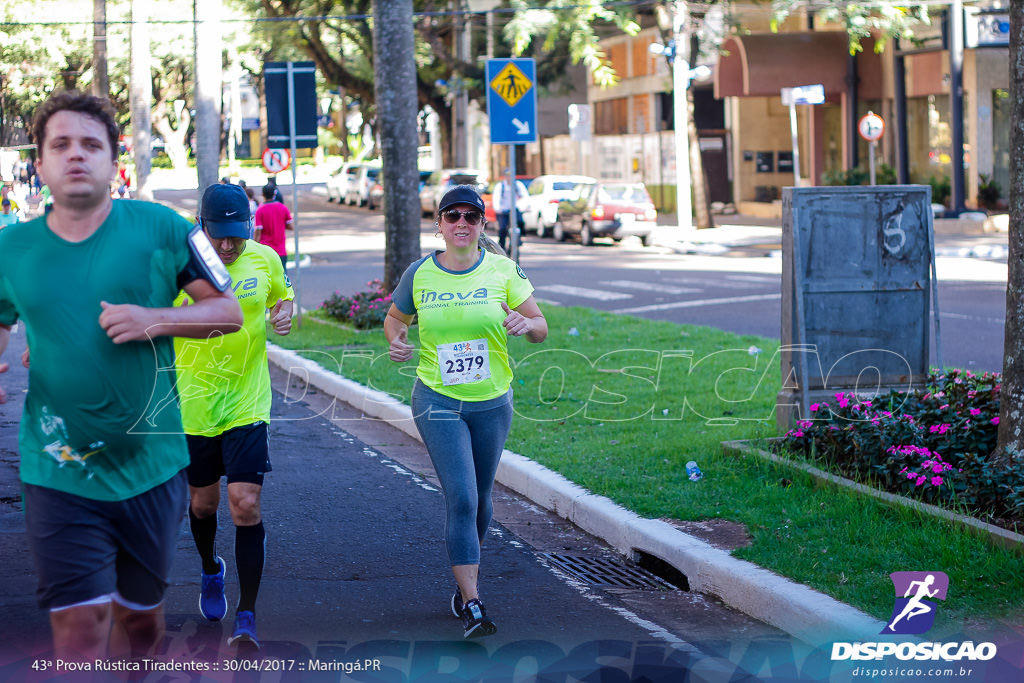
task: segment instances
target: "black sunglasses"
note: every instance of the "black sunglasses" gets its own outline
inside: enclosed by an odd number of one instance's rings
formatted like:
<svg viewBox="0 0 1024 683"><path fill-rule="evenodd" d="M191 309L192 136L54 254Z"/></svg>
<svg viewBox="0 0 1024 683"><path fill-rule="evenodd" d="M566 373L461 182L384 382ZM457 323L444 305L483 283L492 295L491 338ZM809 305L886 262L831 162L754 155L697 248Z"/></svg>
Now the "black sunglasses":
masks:
<svg viewBox="0 0 1024 683"><path fill-rule="evenodd" d="M454 224L458 222L460 218L464 218L468 225L474 226L480 223L483 219L483 215L480 211L476 210L461 211L456 209L448 209L441 213L442 218L449 224Z"/></svg>

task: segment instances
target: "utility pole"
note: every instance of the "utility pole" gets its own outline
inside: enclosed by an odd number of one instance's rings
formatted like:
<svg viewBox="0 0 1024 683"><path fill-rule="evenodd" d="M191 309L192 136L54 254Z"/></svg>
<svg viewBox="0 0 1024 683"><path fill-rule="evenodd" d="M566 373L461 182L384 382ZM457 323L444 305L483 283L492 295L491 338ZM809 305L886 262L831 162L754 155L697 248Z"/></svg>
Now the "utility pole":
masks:
<svg viewBox="0 0 1024 683"><path fill-rule="evenodd" d="M196 140L195 152L197 163L198 180L197 199L200 203L205 187L218 182L220 154L222 82L221 28L220 24L221 2L217 0L193 0L194 33L195 87L194 104L195 108Z"/></svg>
<svg viewBox="0 0 1024 683"><path fill-rule="evenodd" d="M677 190L677 212L679 227L690 230L693 226L692 216L688 116L687 91L690 79L690 66L684 57L682 49L687 12L686 2L675 0L673 14L673 51L672 55L674 128Z"/></svg>
<svg viewBox="0 0 1024 683"><path fill-rule="evenodd" d="M94 0L93 5L94 18L93 47L93 57L92 66L94 76L92 90L94 95L105 98L109 97L109 83L107 59L106 0Z"/></svg>
<svg viewBox="0 0 1024 683"><path fill-rule="evenodd" d="M148 23L151 0L132 0L131 11L132 22L130 33L130 107L133 138L133 157L135 166L136 182L135 196L140 199L151 200L153 196L148 184L152 161L151 132L152 126L150 105L153 99L149 32Z"/></svg>

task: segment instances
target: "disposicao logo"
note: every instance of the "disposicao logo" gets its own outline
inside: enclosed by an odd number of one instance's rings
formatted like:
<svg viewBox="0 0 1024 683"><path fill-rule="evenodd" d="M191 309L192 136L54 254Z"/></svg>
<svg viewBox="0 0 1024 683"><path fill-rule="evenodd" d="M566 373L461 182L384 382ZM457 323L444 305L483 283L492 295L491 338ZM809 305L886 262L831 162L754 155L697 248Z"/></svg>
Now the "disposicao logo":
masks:
<svg viewBox="0 0 1024 683"><path fill-rule="evenodd" d="M937 605L933 600L945 600L949 584L948 576L944 572L934 571L930 572L894 572L890 574L895 590L895 602L893 612L888 625L879 633L884 634L923 634L931 628L934 622Z"/></svg>
<svg viewBox="0 0 1024 683"><path fill-rule="evenodd" d="M932 571L928 572L895 572L890 574L895 593L894 608L889 621L880 634L885 635L916 635L925 633L933 627L937 605L936 600L945 600L949 584L948 576L944 572ZM915 642L833 642L831 657L832 661L845 660L879 660L892 655L901 660L986 661L996 657L997 646L990 642L975 643L971 641L959 642Z"/></svg>

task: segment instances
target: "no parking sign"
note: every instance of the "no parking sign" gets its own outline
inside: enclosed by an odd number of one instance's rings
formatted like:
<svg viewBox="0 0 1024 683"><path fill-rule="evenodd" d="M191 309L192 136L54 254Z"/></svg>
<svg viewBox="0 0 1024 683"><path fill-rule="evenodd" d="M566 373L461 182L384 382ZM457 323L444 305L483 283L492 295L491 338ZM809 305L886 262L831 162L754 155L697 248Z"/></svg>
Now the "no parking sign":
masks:
<svg viewBox="0 0 1024 683"><path fill-rule="evenodd" d="M275 174L282 172L290 167L291 157L289 150L281 148L266 148L262 155L262 162L263 166L268 173Z"/></svg>

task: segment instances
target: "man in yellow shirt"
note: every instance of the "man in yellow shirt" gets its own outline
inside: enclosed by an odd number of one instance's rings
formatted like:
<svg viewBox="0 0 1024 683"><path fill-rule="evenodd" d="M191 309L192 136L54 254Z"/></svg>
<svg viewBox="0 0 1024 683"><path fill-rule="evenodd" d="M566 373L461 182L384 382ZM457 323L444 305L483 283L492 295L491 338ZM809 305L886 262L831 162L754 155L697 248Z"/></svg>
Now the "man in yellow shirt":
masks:
<svg viewBox="0 0 1024 683"><path fill-rule="evenodd" d="M279 336L290 333L294 293L276 252L252 240L253 220L245 191L235 184L214 184L204 192L199 221L230 276L245 320L240 331L210 340L175 339L175 347L182 420L190 452L188 475L191 498L189 517L193 537L202 562L200 611L208 620L219 621L228 612L223 582L227 566L215 549L221 476L226 476L230 512L235 526L235 559L240 591L233 633L227 643L250 642L258 647L255 624L255 603L263 571L265 535L260 502L264 476L270 469L268 434L272 395L266 351L266 316L269 308L271 325ZM181 294L179 304L186 305L189 299Z"/></svg>

